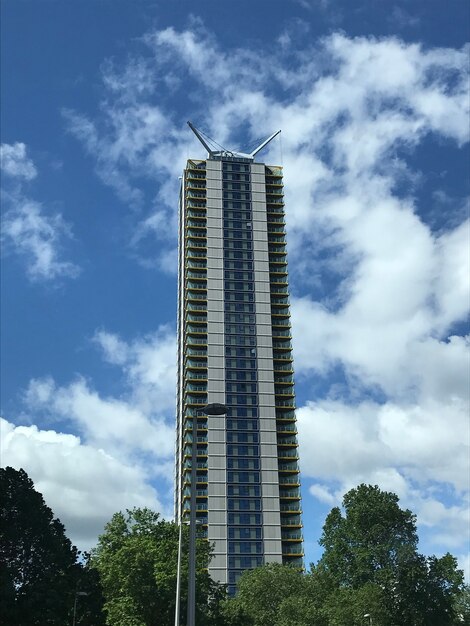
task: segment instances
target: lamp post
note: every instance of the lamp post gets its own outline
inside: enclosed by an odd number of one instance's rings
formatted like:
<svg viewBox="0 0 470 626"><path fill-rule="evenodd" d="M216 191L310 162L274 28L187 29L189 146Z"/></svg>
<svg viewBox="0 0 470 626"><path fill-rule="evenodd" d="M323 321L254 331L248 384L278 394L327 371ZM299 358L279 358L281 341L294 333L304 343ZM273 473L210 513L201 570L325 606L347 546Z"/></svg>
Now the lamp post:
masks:
<svg viewBox="0 0 470 626"><path fill-rule="evenodd" d="M369 621L369 625L372 626L372 618L371 614L368 613L363 616L365 618L363 619L368 618Z"/></svg>
<svg viewBox="0 0 470 626"><path fill-rule="evenodd" d="M73 612L73 619L72 626L76 626L76 619L77 605L78 597L81 596L86 596L90 595L86 592L76 590L75 594Z"/></svg>
<svg viewBox="0 0 470 626"><path fill-rule="evenodd" d="M195 626L196 559L196 495L197 473L197 422L195 416L193 420L192 437L190 486L191 484L190 505L189 536L189 550L188 559L189 563L188 578L188 595L187 618L187 626ZM180 493L179 522L179 538L178 555L177 578L176 600L175 619L175 626L179 626L180 612L181 578L182 542L182 498ZM227 408L224 404L216 403L212 403L205 406L201 412L209 416L218 416L227 414Z"/></svg>

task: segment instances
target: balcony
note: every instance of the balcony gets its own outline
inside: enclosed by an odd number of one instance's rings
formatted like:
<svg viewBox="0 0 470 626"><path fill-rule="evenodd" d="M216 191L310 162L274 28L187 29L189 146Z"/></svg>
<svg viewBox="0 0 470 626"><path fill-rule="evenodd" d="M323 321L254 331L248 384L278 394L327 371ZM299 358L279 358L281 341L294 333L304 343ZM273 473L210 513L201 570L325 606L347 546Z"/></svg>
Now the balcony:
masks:
<svg viewBox="0 0 470 626"><path fill-rule="evenodd" d="M205 301L207 300L207 296L204 289L199 292L195 291L197 292L187 290L186 293L186 299L189 300L196 300Z"/></svg>
<svg viewBox="0 0 470 626"><path fill-rule="evenodd" d="M291 450L278 449L278 458L280 462L285 461L290 459L298 461L299 457L297 449ZM202 399L197 398L201 401L198 403L202 403Z"/></svg>
<svg viewBox="0 0 470 626"><path fill-rule="evenodd" d="M298 444L297 439L294 437L281 437L277 439L278 446L297 446Z"/></svg>
<svg viewBox="0 0 470 626"><path fill-rule="evenodd" d="M207 307L203 304L192 304L188 302L186 304L186 311L199 311L207 313ZM186 315L186 321L190 320L193 322L207 322L207 316L203 315L194 315L188 314L190 315Z"/></svg>
<svg viewBox="0 0 470 626"><path fill-rule="evenodd" d="M303 535L301 531L282 531L281 535L282 541L303 541Z"/></svg>
<svg viewBox="0 0 470 626"><path fill-rule="evenodd" d="M273 360L276 361L283 361L292 362L293 360L291 355L290 352L274 352L273 356ZM276 369L276 366L273 368Z"/></svg>
<svg viewBox="0 0 470 626"><path fill-rule="evenodd" d="M275 364L274 365L274 373L279 372L286 372L293 373L293 367L292 365L282 364L277 363Z"/></svg>
<svg viewBox="0 0 470 626"><path fill-rule="evenodd" d="M294 503L290 504L280 504L280 511L284 513L290 513L301 514L301 512L300 503Z"/></svg>
<svg viewBox="0 0 470 626"><path fill-rule="evenodd" d="M202 373L188 372L187 379L188 380L192 381L193 380L207 380L207 375L206 373Z"/></svg>
<svg viewBox="0 0 470 626"><path fill-rule="evenodd" d="M283 546L282 555L285 556L304 556L304 552L302 546L290 545L286 545L288 546Z"/></svg>
<svg viewBox="0 0 470 626"><path fill-rule="evenodd" d="M278 470L282 472L299 473L299 468L298 464L294 462L288 463L279 462L278 465Z"/></svg>
<svg viewBox="0 0 470 626"><path fill-rule="evenodd" d="M202 356L207 357L207 349L203 350L194 349L187 347L185 351L185 355L188 356Z"/></svg>
<svg viewBox="0 0 470 626"><path fill-rule="evenodd" d="M271 286L270 290L271 296L276 296L276 297L280 295L288 296L289 294L287 286L279 287L275 286Z"/></svg>
<svg viewBox="0 0 470 626"><path fill-rule="evenodd" d="M193 384L189 383L191 384L186 384L185 388L185 392L206 392L207 390L207 385L203 385Z"/></svg>
<svg viewBox="0 0 470 626"><path fill-rule="evenodd" d="M275 376L274 379L274 383L277 384L282 384L291 385L294 383L294 379L292 375L289 375L285 376ZM283 388L278 388L281 389Z"/></svg>
<svg viewBox="0 0 470 626"><path fill-rule="evenodd" d="M200 324L195 326L192 324L187 324L185 328L186 333L189 334L198 334L198 335L207 333L207 324Z"/></svg>
<svg viewBox="0 0 470 626"><path fill-rule="evenodd" d="M284 527L294 527L301 528L302 524L300 518L292 518L290 519L281 517L281 528Z"/></svg>
<svg viewBox="0 0 470 626"><path fill-rule="evenodd" d="M287 485L298 486L300 485L300 481L298 477L299 476L293 477L287 477L283 476L279 478L279 484L282 485Z"/></svg>
<svg viewBox="0 0 470 626"><path fill-rule="evenodd" d="M206 346L207 348L207 338L205 337L194 337L190 335L186 336L185 342L187 346Z"/></svg>
<svg viewBox="0 0 470 626"><path fill-rule="evenodd" d="M205 360L203 361L193 361L190 359L186 359L185 366L188 369L192 369L190 368L197 369L203 369L207 370L207 364Z"/></svg>
<svg viewBox="0 0 470 626"><path fill-rule="evenodd" d="M293 410L288 410L278 409L276 412L276 419L280 421L295 421L295 411Z"/></svg>
<svg viewBox="0 0 470 626"><path fill-rule="evenodd" d="M300 491L298 490L288 490L286 491L280 491L280 497L281 499L300 500Z"/></svg>
<svg viewBox="0 0 470 626"><path fill-rule="evenodd" d="M282 434L283 433L288 433L297 434L297 428L295 424L281 424L283 425L278 425L276 429L278 433Z"/></svg>

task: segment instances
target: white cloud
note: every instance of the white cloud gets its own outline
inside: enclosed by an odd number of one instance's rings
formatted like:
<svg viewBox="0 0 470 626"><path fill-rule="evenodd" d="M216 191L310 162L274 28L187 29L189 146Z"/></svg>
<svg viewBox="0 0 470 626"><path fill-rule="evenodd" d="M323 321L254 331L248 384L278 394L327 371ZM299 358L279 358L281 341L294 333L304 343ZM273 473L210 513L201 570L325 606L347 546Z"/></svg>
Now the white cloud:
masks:
<svg viewBox="0 0 470 626"><path fill-rule="evenodd" d="M95 332L94 341L101 349L105 360L117 367L117 374L122 376L121 395L105 396L94 389L89 381L81 377L59 387L52 377L31 380L23 396L29 414L56 429L60 423L60 430L41 430L34 426L16 426L2 420L2 464L25 468L49 505L65 524L69 535L80 547L89 549L94 543L105 522L118 510L135 506L148 506L170 517L172 512L174 433L175 359L175 338L171 329L163 326L154 333L130 342L104 330ZM157 496L153 485L160 484Z"/></svg>
<svg viewBox="0 0 470 626"><path fill-rule="evenodd" d="M48 215L44 212L41 203L19 197L12 200L13 207L5 214L2 224L2 238L8 249L13 251L24 260L28 277L33 281L49 281L65 277L74 278L79 274L80 270L78 266L68 261L60 260L60 248L63 244L64 239L71 239L70 227L64 220L61 214Z"/></svg>
<svg viewBox="0 0 470 626"><path fill-rule="evenodd" d="M0 418L2 467L11 466L17 469L23 468L34 482L37 490L44 495L46 503L65 526L68 536L81 550L89 550L95 543L105 524L116 511L137 506L146 506L165 513L157 493L147 482L148 476L141 466L127 463L121 458L89 445L84 445L77 436L51 430L41 430L34 426L16 426Z"/></svg>
<svg viewBox="0 0 470 626"><path fill-rule="evenodd" d="M131 343L126 343L116 335L103 330L97 332L94 337L95 341L102 349L105 360L121 366L127 378L127 383L131 388L134 402L147 413L155 412L162 413L175 408L176 369L176 342L174 330L168 326L161 326L156 332L138 339Z"/></svg>
<svg viewBox="0 0 470 626"><path fill-rule="evenodd" d="M377 484L383 489L397 493L403 504L417 513L419 525L431 528L433 532L430 544L463 547L468 539L469 516L468 497L468 462L470 451L469 443L468 404L456 398L453 403L424 402L420 405L401 405L390 402L380 404L368 401L352 406L341 401L325 400L309 403L297 411L299 432L302 475L315 480L309 491L316 499L329 504L338 504L346 491L361 483Z"/></svg>
<svg viewBox="0 0 470 626"><path fill-rule="evenodd" d="M2 190L2 202L6 209L2 222L2 242L6 251L18 255L24 262L28 276L33 281L53 281L59 278L76 277L80 271L77 265L61 259L61 250L66 240L72 238L71 228L60 213L51 214L45 211L42 204L25 196L22 189L24 182L36 177L37 171L32 161L26 155L27 149L24 143L11 144L1 144L1 169L12 181L4 181L6 187L12 182L11 188Z"/></svg>
<svg viewBox="0 0 470 626"><path fill-rule="evenodd" d="M168 327L162 326L156 333L128 343L117 336L103 330L97 331L93 340L101 347L105 361L119 367L118 374L122 375L122 392L118 397L104 396L94 389L89 381L80 376L67 385L58 386L52 378L35 379L31 380L24 394L24 400L29 411L41 414L53 424L59 421L80 434L85 443L104 450L112 454L129 460L150 459L153 465L151 474L165 473L166 461L172 457L174 450L174 420L176 377L176 352L174 332Z"/></svg>
<svg viewBox="0 0 470 626"><path fill-rule="evenodd" d="M26 180L31 180L35 178L37 174L37 171L32 160L27 157L26 152L26 144L19 142L12 144L7 144L5 143L0 145L0 167L4 174L16 178L22 178Z"/></svg>

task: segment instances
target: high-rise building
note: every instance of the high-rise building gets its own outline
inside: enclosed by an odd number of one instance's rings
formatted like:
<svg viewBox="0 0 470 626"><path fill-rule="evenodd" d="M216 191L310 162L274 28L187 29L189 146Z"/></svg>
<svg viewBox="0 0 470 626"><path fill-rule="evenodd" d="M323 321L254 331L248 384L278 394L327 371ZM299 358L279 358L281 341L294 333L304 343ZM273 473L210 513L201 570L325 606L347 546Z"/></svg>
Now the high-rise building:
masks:
<svg viewBox="0 0 470 626"><path fill-rule="evenodd" d="M189 518L191 487L191 446L197 446L196 512L198 533L214 544L214 557L210 565L210 574L215 580L228 584L232 594L241 571L271 562L288 563L303 567L303 553L300 486L292 356L284 211L282 167L255 162L254 157L269 140L249 154L213 150L202 133L190 125L208 152L208 159L188 159L182 179L179 216L178 357L175 514ZM227 406L227 415L207 416L200 410L209 403L221 403Z"/></svg>

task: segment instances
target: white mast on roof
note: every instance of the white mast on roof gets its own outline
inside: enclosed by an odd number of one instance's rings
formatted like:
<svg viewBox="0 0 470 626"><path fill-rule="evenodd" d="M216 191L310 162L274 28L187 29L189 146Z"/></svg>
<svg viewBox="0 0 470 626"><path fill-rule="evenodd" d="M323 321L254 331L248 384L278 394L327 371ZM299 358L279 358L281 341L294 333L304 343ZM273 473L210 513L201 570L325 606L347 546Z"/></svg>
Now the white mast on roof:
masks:
<svg viewBox="0 0 470 626"><path fill-rule="evenodd" d="M255 155L259 152L275 138L281 131L279 130L274 133L250 153L237 152L225 149L221 146L218 146L223 150L213 150L202 135L202 133L188 120L188 125L201 143L207 151L210 158L214 158L226 156L231 157L236 157L254 160Z"/></svg>

